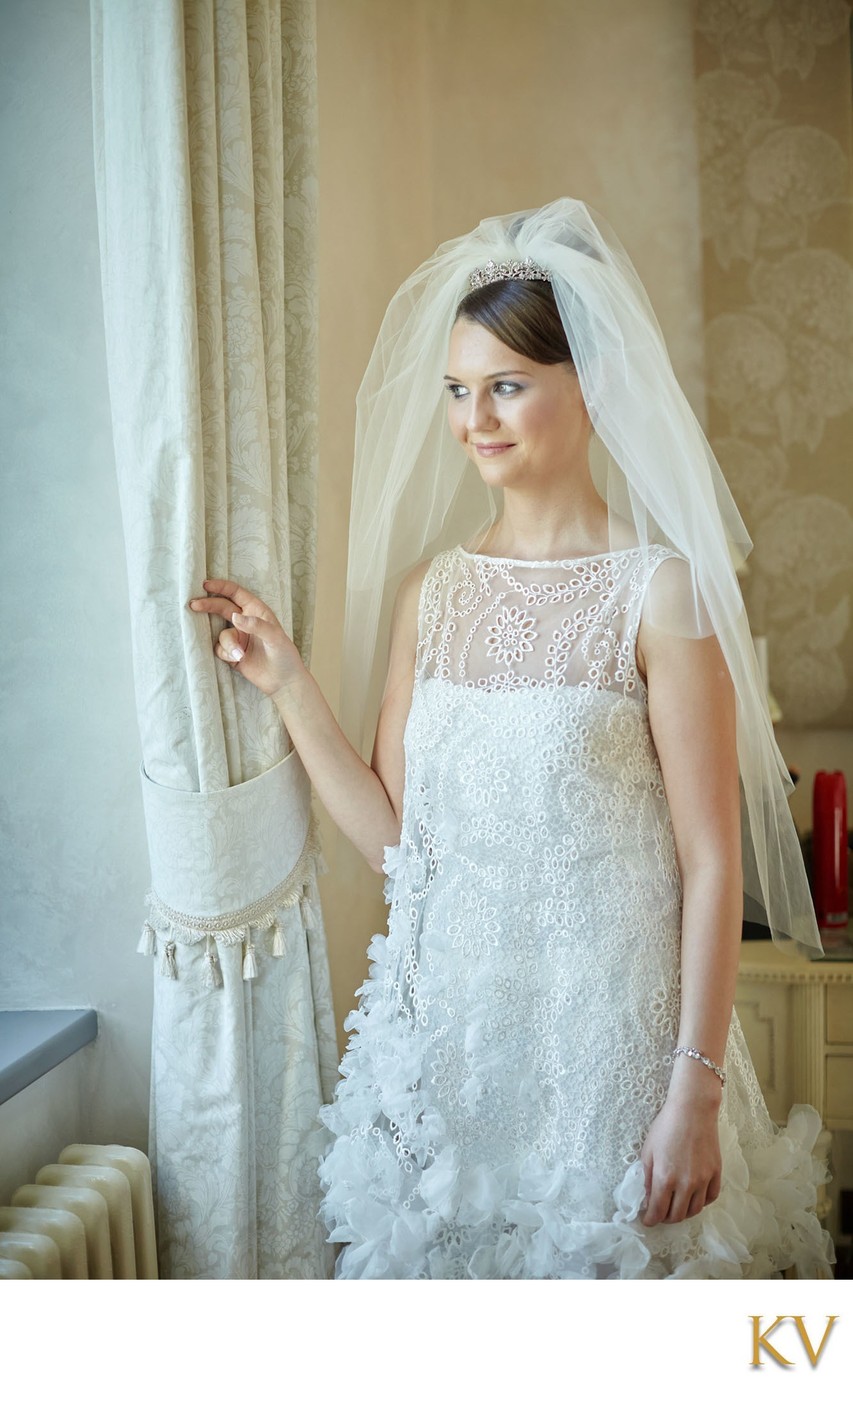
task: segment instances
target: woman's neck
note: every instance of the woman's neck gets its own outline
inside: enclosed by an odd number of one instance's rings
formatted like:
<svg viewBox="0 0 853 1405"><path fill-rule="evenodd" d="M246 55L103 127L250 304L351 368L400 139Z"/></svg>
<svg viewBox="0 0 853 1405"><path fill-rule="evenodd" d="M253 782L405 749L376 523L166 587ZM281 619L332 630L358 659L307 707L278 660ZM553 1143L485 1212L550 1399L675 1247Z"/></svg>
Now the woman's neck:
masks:
<svg viewBox="0 0 853 1405"><path fill-rule="evenodd" d="M574 485L571 493L530 494L508 489L504 491L503 513L476 549L480 551L522 560L554 560L606 551L611 546L607 506L596 491L591 480L585 486Z"/></svg>

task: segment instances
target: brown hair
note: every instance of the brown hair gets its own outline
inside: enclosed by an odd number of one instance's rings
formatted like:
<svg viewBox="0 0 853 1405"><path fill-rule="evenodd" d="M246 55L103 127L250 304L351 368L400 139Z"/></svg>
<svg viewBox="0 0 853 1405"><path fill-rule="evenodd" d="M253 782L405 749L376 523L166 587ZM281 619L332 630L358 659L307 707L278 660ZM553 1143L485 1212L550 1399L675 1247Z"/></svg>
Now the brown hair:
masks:
<svg viewBox="0 0 853 1405"><path fill-rule="evenodd" d="M503 279L474 289L458 304L455 320L463 319L480 324L516 353L540 364L551 365L566 362L573 366L573 361L551 285L543 280L511 280Z"/></svg>

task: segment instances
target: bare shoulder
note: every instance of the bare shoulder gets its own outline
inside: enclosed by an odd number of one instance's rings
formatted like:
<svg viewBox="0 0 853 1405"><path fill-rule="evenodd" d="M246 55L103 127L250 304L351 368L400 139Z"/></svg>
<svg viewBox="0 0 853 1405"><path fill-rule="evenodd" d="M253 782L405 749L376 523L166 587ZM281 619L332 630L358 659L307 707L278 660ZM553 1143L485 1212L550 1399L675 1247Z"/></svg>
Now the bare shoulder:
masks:
<svg viewBox="0 0 853 1405"><path fill-rule="evenodd" d="M424 580L432 564L432 558L420 562L405 575L398 589L395 601L393 623L393 630L395 634L399 631L406 633L417 630L417 614L421 588Z"/></svg>
<svg viewBox="0 0 853 1405"><path fill-rule="evenodd" d="M417 646L418 630L418 609L421 587L431 564L431 559L419 563L405 575L398 588L393 611L390 635L390 669L393 674L400 668L406 669L413 666Z"/></svg>
<svg viewBox="0 0 853 1405"><path fill-rule="evenodd" d="M428 558L420 562L405 575L398 590L397 600L407 603L413 598L416 606L419 596L421 587L428 572L433 563L433 558Z"/></svg>
<svg viewBox="0 0 853 1405"><path fill-rule="evenodd" d="M387 677L380 710L371 764L383 783L397 814L401 814L404 780L403 734L412 699L418 642L418 608L420 589L431 564L429 560L420 563L407 573L399 585L395 600L391 628Z"/></svg>

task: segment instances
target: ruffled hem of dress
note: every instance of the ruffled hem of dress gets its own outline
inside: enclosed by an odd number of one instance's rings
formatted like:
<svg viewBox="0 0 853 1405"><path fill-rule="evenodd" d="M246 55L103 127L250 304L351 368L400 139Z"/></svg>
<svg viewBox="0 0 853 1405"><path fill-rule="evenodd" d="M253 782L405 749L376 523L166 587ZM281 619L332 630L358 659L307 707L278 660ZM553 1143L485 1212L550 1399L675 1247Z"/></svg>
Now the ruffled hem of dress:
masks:
<svg viewBox="0 0 853 1405"><path fill-rule="evenodd" d="M335 1270L338 1278L774 1279L790 1269L803 1279L831 1277L832 1241L815 1214L818 1187L827 1181L825 1132L815 1108L796 1104L785 1127L775 1127L766 1144L742 1147L735 1127L722 1116L720 1126L724 1179L719 1197L698 1215L677 1225L643 1226L640 1220L645 1194L643 1165L633 1161L615 1187L561 1164L547 1165L535 1152L498 1166L481 1163L466 1167L421 1084L423 1049L416 1030L406 1028L387 996L387 937L375 936L369 950L370 972L344 1027L352 1031L334 1103L321 1108L325 1143L318 1168L324 1196L320 1211L332 1242L344 1244ZM386 854L389 887L393 885L396 851Z"/></svg>
<svg viewBox="0 0 853 1405"><path fill-rule="evenodd" d="M697 1216L678 1225L646 1228L638 1221L645 1197L641 1163L634 1163L612 1193L596 1181L560 1167L548 1167L532 1152L522 1161L494 1168L481 1163L462 1172L456 1148L447 1145L421 1174L419 1192L408 1208L367 1173L351 1143L339 1137L321 1165L321 1180L326 1192L321 1212L332 1242L345 1245L336 1265L337 1278L604 1279L772 1279L792 1268L800 1279L831 1277L832 1243L814 1214L815 1186L822 1179L800 1128L782 1130L769 1175L749 1177L746 1187L731 1176L731 1160L739 1161L736 1170L748 1169L744 1158L729 1147L728 1181L717 1200ZM815 1110L801 1106L792 1111L792 1119L811 1117ZM616 1206L608 1219L602 1214L608 1201ZM570 1215L560 1201L571 1203Z"/></svg>

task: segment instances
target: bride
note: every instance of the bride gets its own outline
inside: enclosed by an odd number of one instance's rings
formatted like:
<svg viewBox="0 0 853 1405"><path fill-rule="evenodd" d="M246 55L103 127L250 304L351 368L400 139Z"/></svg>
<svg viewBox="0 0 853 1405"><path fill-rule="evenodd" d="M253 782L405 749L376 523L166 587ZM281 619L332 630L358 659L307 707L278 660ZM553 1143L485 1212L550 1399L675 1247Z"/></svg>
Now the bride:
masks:
<svg viewBox="0 0 853 1405"><path fill-rule="evenodd" d="M814 1214L824 1138L815 1109L797 1106L783 1129L769 1118L733 1008L744 891L761 904L777 940L820 945L732 562L751 545L714 459L676 382L648 300L618 239L580 202L566 199L527 214L485 221L471 234L441 247L393 299L362 387L353 497L345 678L354 735L375 697L382 623L390 615L390 646L370 765L351 744L273 613L241 584L209 579L190 607L226 619L215 654L273 698L322 804L375 870L387 873L388 935L376 937L333 1104L323 1109L322 1202L341 1277L526 1278L828 1276L833 1246ZM464 465L501 510L470 536ZM603 484L589 463L593 434L610 454Z"/></svg>

